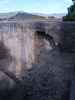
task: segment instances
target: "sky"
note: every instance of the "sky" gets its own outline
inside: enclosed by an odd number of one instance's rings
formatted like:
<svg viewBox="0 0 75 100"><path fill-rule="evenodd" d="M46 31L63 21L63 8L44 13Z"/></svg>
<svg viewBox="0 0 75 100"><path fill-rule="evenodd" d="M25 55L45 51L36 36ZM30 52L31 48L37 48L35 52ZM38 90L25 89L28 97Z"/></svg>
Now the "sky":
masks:
<svg viewBox="0 0 75 100"><path fill-rule="evenodd" d="M22 11L32 13L42 13L46 14L57 13L67 13L67 9L71 4L72 6L72 0L0 0L0 13L11 12L18 11Z"/></svg>

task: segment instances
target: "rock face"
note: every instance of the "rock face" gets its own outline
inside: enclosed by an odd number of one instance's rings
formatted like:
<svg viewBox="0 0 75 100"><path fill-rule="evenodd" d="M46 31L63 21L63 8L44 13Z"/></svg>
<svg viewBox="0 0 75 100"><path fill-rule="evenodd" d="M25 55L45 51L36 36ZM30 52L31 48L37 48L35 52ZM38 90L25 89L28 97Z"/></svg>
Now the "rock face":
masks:
<svg viewBox="0 0 75 100"><path fill-rule="evenodd" d="M38 53L39 53L40 46L44 47L42 48L50 49L51 47L52 42L51 44L51 41L49 44L48 34L51 35L50 37L52 36L53 37L55 42L58 43L59 40L60 42L59 38L60 36L58 35L60 34L56 35L58 30L59 32L60 28L56 27L56 24L57 23L51 23L49 24L45 22L46 23L42 22L41 23L39 22L29 22L31 23L25 22L26 23L20 22L13 22L7 21L9 22L4 22L0 23L0 39L4 44L9 51L10 55L12 59L10 63L10 67L9 65L8 70L12 71L12 72L18 76L21 75L22 71L26 71L24 70L29 69L32 67L32 64L38 61L37 54ZM47 34L45 39L45 35L43 38L38 38L38 34L36 37L35 35L37 30L39 30L40 34L43 30L45 34L46 32ZM56 33L54 33L56 34L52 33L54 25L56 28ZM52 26L49 25L52 24ZM50 26L50 31L49 29ZM58 24L59 26L59 23Z"/></svg>
<svg viewBox="0 0 75 100"><path fill-rule="evenodd" d="M71 52L69 53L75 52L75 23L74 22L70 23L71 22L65 22L67 23L63 23L62 26L62 32L63 36L62 39L63 43L62 41L63 45L63 50L67 52Z"/></svg>
<svg viewBox="0 0 75 100"><path fill-rule="evenodd" d="M25 77L22 79L24 79L25 87L25 98L28 100L49 100L47 99L54 100L69 100L70 98L70 92L71 82L73 78L74 74L74 60L72 59L75 59L75 55L73 54L65 53L61 53L58 47L57 47L51 51L45 50L47 51L41 51L38 64L35 64L33 65L34 67L31 71L27 72Z"/></svg>
<svg viewBox="0 0 75 100"><path fill-rule="evenodd" d="M75 44L74 41L72 46L71 40L67 40L67 37L71 37L67 35L65 30L69 31L68 30L68 28L64 27L65 25L70 28L73 28L74 30L74 26L68 25L67 23L57 22L33 22L28 23L26 22L13 22L7 21L9 22L4 22L0 23L0 41L3 42L3 43L5 47L8 52L6 52L6 56L8 53L8 57L0 60L1 67L11 72L17 76L15 77L22 78L23 80L25 91L23 88L24 98L24 99L31 100L36 100L34 99L41 100L49 100L47 99L54 100L69 100L70 88L72 78L73 80L74 72L74 64L75 55L73 52L69 53L68 51L66 52L61 52L59 47L58 46L59 43L63 47L63 51L67 50L65 48L71 49L75 47L71 47ZM10 85L10 87L5 83L4 86L2 83L1 85L8 88L9 89L10 88L14 86L14 83L2 73L0 73L1 76L0 77L2 82L3 82L2 77L5 77L7 83L8 82ZM14 96L14 94L10 97L11 99L13 95L13 99L10 100L15 100L16 97L18 97L20 89L20 87L16 92ZM53 43L52 41L54 41L55 45L56 46L52 47ZM39 34L40 35L36 34L39 30ZM73 30L73 35L71 35L73 38L74 32ZM69 43L71 48L68 47ZM44 31L44 34L41 33ZM69 35L71 32L70 30ZM50 38L46 38L49 37L50 35ZM17 99L19 100L21 98Z"/></svg>
<svg viewBox="0 0 75 100"><path fill-rule="evenodd" d="M30 67L31 61L33 62L34 58L33 57L34 54L32 53L34 52L33 47L34 49L33 44L33 30L31 30L30 31L29 26L24 26L22 25L21 27L21 24L11 23L4 23L2 24L1 22L1 27L0 36L1 40L8 49L10 54L11 55L13 59L10 64L9 70L12 71L14 72L12 73L17 73L15 74L21 73L21 67L23 71L23 69L22 66L26 68L25 66L27 66L27 68ZM14 65L14 69L13 67Z"/></svg>

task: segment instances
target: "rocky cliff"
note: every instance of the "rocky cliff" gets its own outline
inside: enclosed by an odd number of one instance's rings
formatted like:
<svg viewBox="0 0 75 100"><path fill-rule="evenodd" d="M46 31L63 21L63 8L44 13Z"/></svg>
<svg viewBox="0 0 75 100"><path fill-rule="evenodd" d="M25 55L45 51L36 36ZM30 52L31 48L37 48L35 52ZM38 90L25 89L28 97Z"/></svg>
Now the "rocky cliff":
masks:
<svg viewBox="0 0 75 100"><path fill-rule="evenodd" d="M44 21L36 22L38 21L30 22L13 22L7 21L9 22L1 22L0 25L0 39L3 44L4 44L8 51L6 54L8 54L7 58L1 59L0 61L1 67L2 67L7 70L7 69L18 77L23 79L22 81L24 84L25 90L24 88L22 92L26 94L22 95L24 96L24 99L33 100L35 99L40 100L46 100L50 99L55 100L67 100L69 99L70 89L71 82L74 77L74 61L75 57L74 50L75 52L74 45L75 45L74 38L75 27L74 23L54 22L48 22ZM6 83L0 85L6 89L11 89L12 80L10 81L1 71L1 76L2 81L6 80ZM52 38L55 43L55 47L53 48L51 45L51 39L49 42L49 39L45 38L42 37L49 36ZM19 90L14 94L13 92L13 98L12 100L20 96L17 96L20 90L20 87ZM35 33L38 31L39 31L39 35ZM4 80L2 77L5 77ZM9 86L6 85L9 83ZM12 98L12 95L9 97ZM44 34L40 34L43 33L44 31ZM44 35L46 35L45 36L41 36ZM70 50L70 52L67 51ZM59 46L60 43L60 48ZM59 49L61 48L62 50ZM19 97L18 100L20 99Z"/></svg>

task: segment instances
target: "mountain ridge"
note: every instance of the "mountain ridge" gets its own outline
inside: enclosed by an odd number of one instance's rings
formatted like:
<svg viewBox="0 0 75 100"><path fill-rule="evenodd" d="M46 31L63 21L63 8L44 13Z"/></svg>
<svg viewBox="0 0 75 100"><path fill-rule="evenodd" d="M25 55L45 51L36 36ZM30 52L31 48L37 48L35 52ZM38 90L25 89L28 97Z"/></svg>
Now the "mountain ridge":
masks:
<svg viewBox="0 0 75 100"><path fill-rule="evenodd" d="M19 20L22 19L23 20L33 18L33 19L38 18L46 18L48 17L51 18L49 17L53 18L51 17L61 18L66 15L64 14L59 14L55 13L51 14L43 14L39 13L41 14L37 13L31 13L19 11L17 12L12 12L4 13L0 13L0 19L10 19L8 20L15 19Z"/></svg>

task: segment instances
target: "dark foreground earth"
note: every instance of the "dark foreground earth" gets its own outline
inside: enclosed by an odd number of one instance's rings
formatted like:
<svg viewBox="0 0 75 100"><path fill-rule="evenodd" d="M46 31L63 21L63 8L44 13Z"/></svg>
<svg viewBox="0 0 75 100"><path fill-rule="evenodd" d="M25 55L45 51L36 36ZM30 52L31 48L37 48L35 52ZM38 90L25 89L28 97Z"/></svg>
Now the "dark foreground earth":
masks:
<svg viewBox="0 0 75 100"><path fill-rule="evenodd" d="M44 55L41 55L41 59L40 63L33 65L33 68L30 70L25 72L25 75L22 77L21 84L15 84L14 83L13 88L4 90L3 93L1 90L0 95L0 100L7 100L5 99L10 100L70 100L71 88L71 84L74 74L74 61L75 57L74 53L69 53L61 52L59 48L57 47L56 47L51 51L43 51Z"/></svg>

